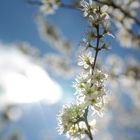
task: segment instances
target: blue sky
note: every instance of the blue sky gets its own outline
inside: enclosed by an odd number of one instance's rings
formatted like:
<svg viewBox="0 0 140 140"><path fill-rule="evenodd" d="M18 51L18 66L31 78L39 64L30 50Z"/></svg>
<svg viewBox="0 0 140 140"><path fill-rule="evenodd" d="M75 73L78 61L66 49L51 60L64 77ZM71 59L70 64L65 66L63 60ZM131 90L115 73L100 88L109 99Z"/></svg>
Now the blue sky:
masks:
<svg viewBox="0 0 140 140"><path fill-rule="evenodd" d="M38 10L38 6L33 6L26 4L24 0L1 0L0 3L0 40L1 42L10 43L21 41L26 41L30 43L32 45L36 47L40 50L42 54L50 52L56 52L50 46L43 41L41 39L38 32L34 17ZM38 132L43 130L45 134L46 128L48 132L48 135L52 130L55 131L55 125L56 125L55 116L48 115L49 113L52 114L56 114L58 110L59 106L59 105L49 107L44 104L36 105L38 104L34 104L27 107L21 107L23 110L23 117L15 124L10 126L12 129L12 127L16 127L20 128L27 139L28 140L39 140L40 136ZM86 31L86 23L80 12L74 10L64 9L57 10L57 13L54 15L47 18L57 25L62 31L64 35L76 45L78 45L83 36L85 31ZM139 51L128 49L120 48L119 44L115 41L109 40L112 50L108 52L105 52L101 54L104 57L112 53L116 53L120 55L122 57L126 57L130 55L134 56L138 59L140 59ZM72 81L66 81L60 79L56 79L63 85L64 90L67 90L67 93L72 94L70 93L74 91L71 87ZM60 139L58 138L56 133L56 137L54 134L54 139ZM50 121L52 125L49 124ZM50 129L47 128L50 127ZM111 43L114 42L116 43Z"/></svg>

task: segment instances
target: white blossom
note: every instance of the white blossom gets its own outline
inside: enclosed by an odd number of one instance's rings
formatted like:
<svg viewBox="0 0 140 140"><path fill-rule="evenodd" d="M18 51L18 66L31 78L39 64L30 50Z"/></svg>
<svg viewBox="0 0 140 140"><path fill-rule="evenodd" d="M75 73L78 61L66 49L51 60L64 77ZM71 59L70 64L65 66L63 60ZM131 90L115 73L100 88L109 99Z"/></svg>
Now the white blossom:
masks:
<svg viewBox="0 0 140 140"><path fill-rule="evenodd" d="M80 3L83 8L82 10L84 13L85 18L87 16L92 12L93 12L95 7L92 0L88 0L90 1L88 2L84 0L82 0L81 3Z"/></svg>
<svg viewBox="0 0 140 140"><path fill-rule="evenodd" d="M60 2L59 0L41 0L42 4L40 7L40 11L45 14L47 15L52 14L54 14L55 10L58 9Z"/></svg>
<svg viewBox="0 0 140 140"><path fill-rule="evenodd" d="M85 91L82 93L84 97L84 101L87 106L91 106L94 112L94 114L96 113L101 116L100 114L102 114L102 109L104 105L105 101L104 103L104 95L106 95L106 91L105 91L104 87L93 86L91 87L86 87Z"/></svg>
<svg viewBox="0 0 140 140"><path fill-rule="evenodd" d="M107 24L109 18L108 11L107 13L108 9L108 6L106 5L104 5L100 7L100 6L95 4L94 2L93 4L93 0L89 0L89 2L88 2L84 0L81 1L82 10L84 13L84 17L88 17L90 22L91 22L92 25L103 24L101 25L107 26L108 22Z"/></svg>
<svg viewBox="0 0 140 140"><path fill-rule="evenodd" d="M76 91L79 91L77 92L84 90L85 86L86 86L87 82L90 78L91 75L89 73L85 72L81 72L75 79L75 81L73 85L73 87L75 87Z"/></svg>
<svg viewBox="0 0 140 140"><path fill-rule="evenodd" d="M72 105L67 105L63 106L62 112L59 113L58 118L58 130L61 135L62 133L66 135L67 137L71 137L71 139L79 139L83 138L85 134L85 130L86 128L85 123L82 122L80 118L83 117L84 111L84 109L82 105L78 104L70 104Z"/></svg>
<svg viewBox="0 0 140 140"><path fill-rule="evenodd" d="M93 64L94 60L94 57L93 59L91 51L89 51L81 53L81 55L79 55L79 58L78 65L84 67L82 68L87 69Z"/></svg>
<svg viewBox="0 0 140 140"><path fill-rule="evenodd" d="M106 91L104 86L104 82L107 77L107 74L105 74L101 71L97 69L94 72L94 73L88 71L84 72L83 72L77 76L76 81L75 79L74 87L76 88L76 92L77 98L80 102L82 102L87 106L92 106L94 109L94 113L101 114L100 111L101 111L103 107L105 102L104 101L104 95L106 95Z"/></svg>

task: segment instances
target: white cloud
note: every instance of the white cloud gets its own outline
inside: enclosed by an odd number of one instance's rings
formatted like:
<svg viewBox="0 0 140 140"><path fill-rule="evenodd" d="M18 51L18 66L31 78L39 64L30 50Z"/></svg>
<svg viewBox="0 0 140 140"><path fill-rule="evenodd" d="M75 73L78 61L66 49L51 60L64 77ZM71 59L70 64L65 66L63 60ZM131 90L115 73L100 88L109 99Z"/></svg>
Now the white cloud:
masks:
<svg viewBox="0 0 140 140"><path fill-rule="evenodd" d="M61 99L62 90L59 84L52 80L43 68L33 62L30 56L28 56L23 53L13 45L10 45L10 46L0 43L0 102L3 103L7 102L22 103L27 103L36 102L41 100L45 100L49 104L53 104L59 101L60 97Z"/></svg>

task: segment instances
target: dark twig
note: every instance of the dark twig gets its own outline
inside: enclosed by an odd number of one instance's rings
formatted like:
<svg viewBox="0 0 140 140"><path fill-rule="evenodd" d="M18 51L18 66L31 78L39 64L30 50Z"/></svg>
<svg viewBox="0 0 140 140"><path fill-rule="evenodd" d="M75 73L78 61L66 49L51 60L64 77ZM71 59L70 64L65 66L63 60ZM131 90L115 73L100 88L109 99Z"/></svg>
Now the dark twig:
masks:
<svg viewBox="0 0 140 140"><path fill-rule="evenodd" d="M39 6L43 5L43 3L39 1L35 0L25 0L25 2L31 5L34 5Z"/></svg>
<svg viewBox="0 0 140 140"><path fill-rule="evenodd" d="M97 59L98 53L101 49L99 48L100 36L99 29L99 25L97 25L96 28L97 34L97 38L95 50L95 55L94 62L92 66L92 73L93 75L93 71L94 71Z"/></svg>
<svg viewBox="0 0 140 140"><path fill-rule="evenodd" d="M88 117L88 106L85 111L84 117L85 121L84 119L87 129L87 134L90 140L93 140L92 133L91 134L90 124L89 126L87 115Z"/></svg>

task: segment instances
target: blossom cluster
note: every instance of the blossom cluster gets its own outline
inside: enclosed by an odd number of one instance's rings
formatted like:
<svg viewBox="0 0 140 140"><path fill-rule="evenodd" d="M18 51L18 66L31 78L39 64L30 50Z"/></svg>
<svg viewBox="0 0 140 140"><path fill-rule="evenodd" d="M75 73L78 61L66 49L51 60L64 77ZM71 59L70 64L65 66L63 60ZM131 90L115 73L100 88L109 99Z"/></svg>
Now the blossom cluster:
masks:
<svg viewBox="0 0 140 140"><path fill-rule="evenodd" d="M94 26L98 25L99 24L107 25L105 24L108 22L109 18L109 16L107 12L108 8L108 6L106 5L101 6L97 5L94 1L93 3L93 0L89 0L89 2L88 2L84 0L82 0L81 3L82 10L84 14L84 16L89 18L89 20L93 25Z"/></svg>
<svg viewBox="0 0 140 140"><path fill-rule="evenodd" d="M76 88L76 93L77 99L76 104L69 105L64 107L62 111L59 115L58 117L59 123L59 127L58 129L61 134L63 133L67 135L66 136L74 138L82 138L86 135L87 131L87 127L85 121L85 113L87 108L90 108L92 113L92 118L91 122L94 122L95 122L94 115L96 114L100 116L104 113L102 113L104 105L105 104L104 97L106 94L106 92L104 82L107 77L107 74L103 73L101 70L97 69L93 70L94 59L92 55L91 51L86 51L86 52L79 55L79 59L78 64L81 68L82 69L80 74L76 77L74 84L75 90ZM94 134L95 128L95 123L94 124L94 126L90 127L91 130Z"/></svg>
<svg viewBox="0 0 140 140"><path fill-rule="evenodd" d="M96 68L93 72L93 67L94 61L92 60L94 60L90 51L89 51L86 56L84 55L79 56L80 60L79 59L78 65L81 66L81 64L83 69L82 71L76 78L74 85L74 86L76 89L76 94L78 97L78 99L81 103L81 101L87 106L91 106L95 114L96 113L101 114L101 112L100 112L104 104L104 95L106 95L106 91L104 87L104 81L106 80L107 76L107 74L103 73L101 70L97 69ZM86 59L83 59L84 58Z"/></svg>
<svg viewBox="0 0 140 140"><path fill-rule="evenodd" d="M111 16L113 20L112 20L118 31L117 31L116 35L119 42L122 47L126 47L129 48L133 47L138 48L140 43L139 39L140 35L139 36L139 31L136 33L133 32L133 25L138 24L138 26L140 26L140 22L138 18L137 20L137 12L140 7L140 3L139 0L109 0L111 1L105 0L91 0L87 1L85 0L81 0L81 5L83 13L84 11L84 16L88 18L89 22L94 26L98 25L99 23L103 25L103 27L108 29L110 23L107 21L109 21L109 17Z"/></svg>
<svg viewBox="0 0 140 140"><path fill-rule="evenodd" d="M58 118L59 125L58 126L58 130L60 134L64 134L72 139L76 139L76 140L84 138L85 138L86 135L90 140L93 140L93 136L92 136L95 132L96 129L95 124L95 116L97 116L101 117L103 114L104 106L106 102L105 100L105 96L107 92L105 86L105 81L107 78L107 74L106 74L101 70L97 68L95 64L96 64L97 54L100 50L105 49L105 44L102 45L99 41L107 32L104 32L102 36L100 33L99 28L101 27L105 27L104 24L109 17L106 11L107 10L107 6L102 6L102 7L95 5L94 5L92 0L89 0L89 4L86 0L82 0L81 3L82 10L84 14L85 17L88 17L91 27L95 29L92 34L91 40L85 39L83 45L86 49L83 50L80 54L78 60L78 65L81 69L81 70L79 74L75 79L73 86L76 90L75 94L77 98L76 97L76 102L75 104L67 105L63 107L62 112L59 113ZM96 51L95 55L95 59L90 49L92 49ZM93 41L93 37L95 41L94 46L96 41L96 47L94 47L92 43ZM95 30L97 31L95 34Z"/></svg>
<svg viewBox="0 0 140 140"><path fill-rule="evenodd" d="M86 128L86 126L79 122L82 120L84 112L83 110L84 110L83 106L82 106L79 104L70 104L72 105L68 105L64 106L62 111L58 116L59 120L58 118L59 124L59 130L58 130L60 134L66 134L67 137L71 137L75 138L78 137L82 138L84 135Z"/></svg>

